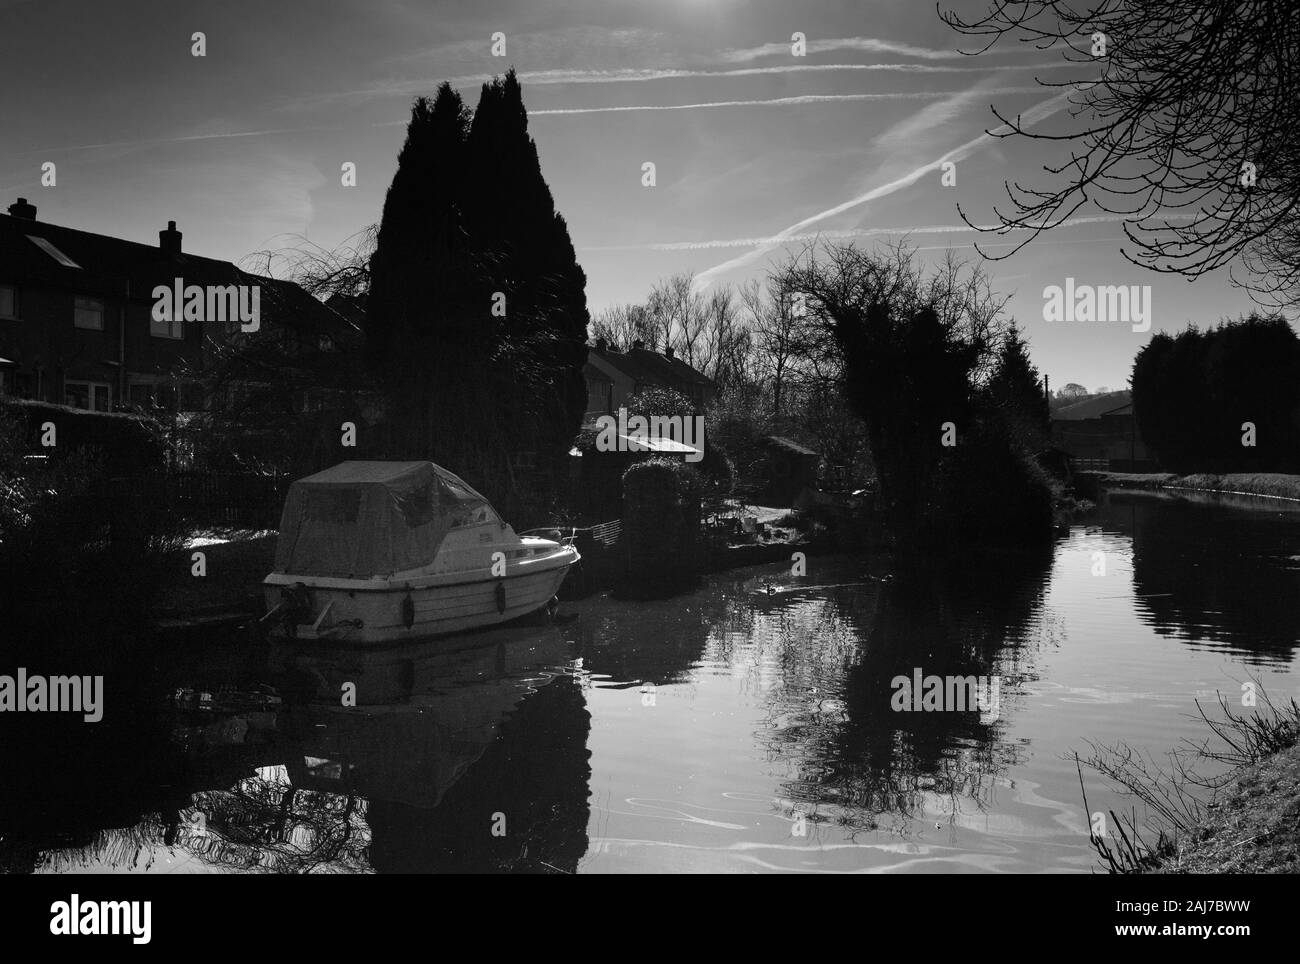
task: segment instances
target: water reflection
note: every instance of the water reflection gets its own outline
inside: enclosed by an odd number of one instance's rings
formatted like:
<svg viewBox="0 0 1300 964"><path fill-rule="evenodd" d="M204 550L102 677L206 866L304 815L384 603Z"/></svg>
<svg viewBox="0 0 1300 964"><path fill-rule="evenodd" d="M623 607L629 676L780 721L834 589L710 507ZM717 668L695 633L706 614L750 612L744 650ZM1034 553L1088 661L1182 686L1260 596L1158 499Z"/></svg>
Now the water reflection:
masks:
<svg viewBox="0 0 1300 964"><path fill-rule="evenodd" d="M912 818L925 809L958 813L964 802L983 808L997 777L1017 760L1016 748L998 740L1020 680L1026 676L1024 630L1040 609L1051 555L1000 557L993 566L989 560L964 560L924 573L899 573L885 580L841 587L817 599L783 605L759 616L755 638L772 640L779 651L781 686L770 691L769 724L763 738L774 755L790 757L797 765L796 776L782 785L785 795L796 803L831 811L837 824L855 829L877 829L884 818ZM896 677L913 680L918 675L996 680L993 702L984 713L972 704L966 711L895 711Z"/></svg>
<svg viewBox="0 0 1300 964"><path fill-rule="evenodd" d="M96 727L12 715L0 745L7 781L0 781L0 860L8 870L357 872L713 870L857 871L867 869L1086 871L1093 866L1071 753L1096 742L1135 741L1156 755L1198 731L1191 701L1247 670L1267 674L1270 689L1294 688L1300 513L1258 515L1218 503L1116 493L1042 555L972 556L917 572L894 571L887 559L812 557L806 577L775 565L713 576L694 594L644 603L597 598L569 605L570 621L547 627L512 627L380 652L322 650L304 643L263 651L219 639L133 681L109 678L110 711ZM939 712L895 710L895 678L915 675L1000 680L994 705ZM1107 558L1106 579L1090 572L1097 551ZM1089 785L1097 806L1123 803Z"/></svg>
<svg viewBox="0 0 1300 964"><path fill-rule="evenodd" d="M1296 592L1300 560L1300 541L1296 536L1296 524L1300 522L1300 505L1279 501L1185 493L1175 495L1137 492L1112 492L1100 502L1099 516L1102 526L1132 537L1133 579L1140 617L1164 636L1231 648L1267 659L1288 658L1300 639L1300 593ZM1189 524L1189 508L1194 506L1194 523Z"/></svg>
<svg viewBox="0 0 1300 964"><path fill-rule="evenodd" d="M572 647L561 630L509 631L473 636L471 647L449 652L444 642L379 653L274 650L264 672L279 685L173 692L168 698L172 725L165 738L117 755L150 758L165 765L189 792L176 792L137 774L137 785L153 789L156 810L122 829L99 829L75 846L53 826L44 847L33 828L26 828L28 868L59 872L79 867L104 870L217 869L283 872L446 871L455 869L572 872L587 846L587 714L577 680L568 671ZM344 705L345 686L355 692L355 705Z"/></svg>

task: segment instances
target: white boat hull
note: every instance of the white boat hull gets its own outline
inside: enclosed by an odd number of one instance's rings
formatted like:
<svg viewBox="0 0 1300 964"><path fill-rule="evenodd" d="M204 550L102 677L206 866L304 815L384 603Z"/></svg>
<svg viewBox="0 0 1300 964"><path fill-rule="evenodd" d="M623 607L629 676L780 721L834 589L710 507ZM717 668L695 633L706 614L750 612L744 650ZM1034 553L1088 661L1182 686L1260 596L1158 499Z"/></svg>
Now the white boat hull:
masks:
<svg viewBox="0 0 1300 964"><path fill-rule="evenodd" d="M558 545L541 557L511 563L504 576L493 576L488 568L464 572L416 573L384 579L353 580L273 573L264 580L264 593L273 634L299 639L366 644L387 644L431 636L457 633L506 622L542 610L556 595L570 566L580 558L574 547ZM286 592L306 598L295 614L286 610Z"/></svg>

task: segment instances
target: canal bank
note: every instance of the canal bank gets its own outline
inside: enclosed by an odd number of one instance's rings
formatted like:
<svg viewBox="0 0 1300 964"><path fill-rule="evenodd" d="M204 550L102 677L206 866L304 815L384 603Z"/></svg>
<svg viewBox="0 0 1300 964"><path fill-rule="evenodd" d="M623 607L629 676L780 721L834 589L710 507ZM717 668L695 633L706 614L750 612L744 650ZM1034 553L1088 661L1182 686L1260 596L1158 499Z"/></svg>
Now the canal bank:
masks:
<svg viewBox="0 0 1300 964"><path fill-rule="evenodd" d="M1195 836L1177 842L1172 851L1149 874L1300 873L1300 747L1294 745L1239 770L1217 794Z"/></svg>
<svg viewBox="0 0 1300 964"><path fill-rule="evenodd" d="M1229 760L1229 770L1205 782L1214 789L1208 800L1183 812L1193 814L1169 841L1153 848L1161 854L1141 871L1147 874L1300 873L1300 722L1300 711L1293 700L1282 700L1280 707L1268 706L1239 715L1227 707L1213 726L1226 744L1225 753L1206 755L1204 762ZM1278 512L1283 503L1300 503L1300 476L1277 473L1198 474L1079 472L1093 489L1123 499L1161 498L1221 506L1266 533L1271 524L1288 527L1294 511ZM1280 533L1277 539L1264 539L1258 547L1256 561L1271 557L1288 558L1290 540ZM1153 783L1133 770L1127 770L1140 797ZM1200 745L1208 732L1191 742ZM1235 604L1245 601L1243 591Z"/></svg>
<svg viewBox="0 0 1300 964"><path fill-rule="evenodd" d="M1183 475L1172 473L1128 473L1097 471L1078 472L1076 477L1083 488L1109 487L1154 490L1166 489L1177 490L1188 490L1227 495L1246 495L1300 502L1300 475L1277 473L1232 473L1221 475L1202 473Z"/></svg>

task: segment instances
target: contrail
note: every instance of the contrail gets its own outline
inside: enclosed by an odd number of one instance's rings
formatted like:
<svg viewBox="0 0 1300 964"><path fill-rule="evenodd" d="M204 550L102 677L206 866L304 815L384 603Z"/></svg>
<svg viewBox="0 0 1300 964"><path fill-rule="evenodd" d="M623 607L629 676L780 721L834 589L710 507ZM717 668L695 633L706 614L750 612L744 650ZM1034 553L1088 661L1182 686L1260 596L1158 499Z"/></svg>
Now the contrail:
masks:
<svg viewBox="0 0 1300 964"><path fill-rule="evenodd" d="M793 105L834 102L930 99L956 96L963 92L943 91L908 91L900 92L853 94L800 95L791 97L757 100L734 100L671 105L638 105L603 107L542 109L529 111L529 117L551 115L565 115L618 112L691 110L695 109L754 106ZM1039 91L1040 87L989 88L988 93L999 94L1025 93Z"/></svg>
<svg viewBox="0 0 1300 964"><path fill-rule="evenodd" d="M667 251L685 251L781 244L791 242L825 240L840 240L886 236L966 233L994 230L1002 225L975 226L964 224L882 228L854 229L759 237L696 241L663 242L633 245L585 246L580 250L601 252L644 250ZM1126 222L1139 215L1106 215L1068 218L1051 227L1069 227L1089 224ZM1165 215L1166 220L1191 220L1195 216L1184 214ZM1028 227L1011 230L1032 230Z"/></svg>
<svg viewBox="0 0 1300 964"><path fill-rule="evenodd" d="M708 269L696 276L693 290L699 291L708 286L720 274L751 263L767 251L818 222L837 215L868 202L893 193L916 182L924 175L940 168L944 162L962 160L975 150L992 141L994 135L1010 133L1010 125L1003 124L991 132L985 132L926 164L905 175L840 204L804 219L779 232L771 242L765 242L753 250ZM1072 91L1065 91L1033 106L1019 117L1019 123L1023 126L1035 124L1059 111L1067 104Z"/></svg>
<svg viewBox="0 0 1300 964"><path fill-rule="evenodd" d="M56 153L107 148L144 146L230 138L236 138L295 133L346 130L339 127L304 127L302 128L284 128L182 136L175 137L100 143L57 147L48 147L29 151L17 152L18 156L42 153Z"/></svg>
<svg viewBox="0 0 1300 964"><path fill-rule="evenodd" d="M969 56L957 50L925 48L903 43L872 38L856 37L832 39L814 39L806 41L807 53L820 53L838 50L854 50L866 52L892 54L930 60L963 59ZM766 56L781 55L789 56L791 52L791 42L768 43L755 47L724 51L719 55L725 62L745 62ZM1039 53L1036 49L1010 48L996 51L1003 54L1020 53Z"/></svg>
<svg viewBox="0 0 1300 964"><path fill-rule="evenodd" d="M999 71L1057 70L1079 67L1077 63L1062 61L1043 63L957 66L951 65L904 63L858 64L845 63L827 64L797 64L717 70L676 68L562 69L522 72L517 75L521 83L532 86L638 83L678 79L721 79L734 77L855 71L919 74L960 74ZM296 101L300 104L317 104L384 96L406 96L430 92L437 84L437 80L414 80L357 90L326 94ZM484 73L450 78L448 82L459 88L492 81L494 74Z"/></svg>
<svg viewBox="0 0 1300 964"><path fill-rule="evenodd" d="M676 79L703 79L813 72L856 71L922 73L967 73L1000 70L1049 70L1080 66L1069 61L1012 65L952 66L948 65L895 63L873 64L794 64L721 70L671 68L561 69L520 73L518 77L521 83L536 85L623 83ZM455 86L491 81L493 74L479 74L453 78L450 82ZM414 91L416 85L407 85Z"/></svg>

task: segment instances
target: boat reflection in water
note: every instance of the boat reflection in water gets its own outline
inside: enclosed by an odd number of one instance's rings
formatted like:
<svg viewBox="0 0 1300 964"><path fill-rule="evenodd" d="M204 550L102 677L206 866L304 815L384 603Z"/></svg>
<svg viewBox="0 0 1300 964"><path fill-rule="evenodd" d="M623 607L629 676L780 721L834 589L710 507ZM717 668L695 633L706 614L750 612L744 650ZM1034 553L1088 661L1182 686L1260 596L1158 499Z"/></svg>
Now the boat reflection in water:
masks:
<svg viewBox="0 0 1300 964"><path fill-rule="evenodd" d="M331 651L312 644L279 643L271 653L273 687L261 685L245 691L175 694L175 718L168 745L156 748L161 759L180 760L183 784L166 798L140 802L143 816L136 825L98 831L84 846L49 848L32 861L38 870L337 872L572 872L587 849L588 717L578 680L565 672L572 648L559 627L513 627L382 651Z"/></svg>
<svg viewBox="0 0 1300 964"><path fill-rule="evenodd" d="M286 713L287 735L300 752L287 761L288 779L296 788L364 798L371 834L370 865L378 871L417 872L457 870L572 871L586 850L589 717L578 681L567 670L573 647L557 628L521 633L519 629L494 630L463 638L473 646L448 651L446 640L393 650L329 654L288 650L275 654L290 675L311 691L311 699Z"/></svg>

